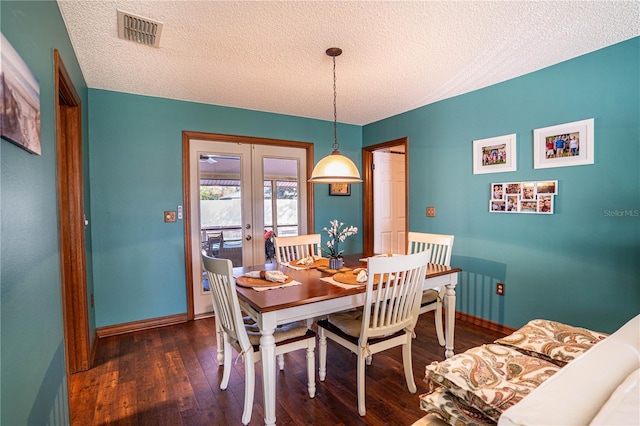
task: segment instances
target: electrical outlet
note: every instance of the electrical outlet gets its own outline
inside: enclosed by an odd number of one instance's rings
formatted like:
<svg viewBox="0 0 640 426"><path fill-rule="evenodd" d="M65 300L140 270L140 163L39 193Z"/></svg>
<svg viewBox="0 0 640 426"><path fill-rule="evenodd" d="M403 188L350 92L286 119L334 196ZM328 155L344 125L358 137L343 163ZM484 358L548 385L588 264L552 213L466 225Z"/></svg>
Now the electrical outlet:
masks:
<svg viewBox="0 0 640 426"><path fill-rule="evenodd" d="M503 283L497 282L496 285L496 294L502 296L504 295L505 289L505 284Z"/></svg>
<svg viewBox="0 0 640 426"><path fill-rule="evenodd" d="M435 217L436 215L436 208L434 207L427 207L426 210L426 216L429 217Z"/></svg>
<svg viewBox="0 0 640 426"><path fill-rule="evenodd" d="M165 211L164 214L164 222L176 222L176 212L174 211Z"/></svg>

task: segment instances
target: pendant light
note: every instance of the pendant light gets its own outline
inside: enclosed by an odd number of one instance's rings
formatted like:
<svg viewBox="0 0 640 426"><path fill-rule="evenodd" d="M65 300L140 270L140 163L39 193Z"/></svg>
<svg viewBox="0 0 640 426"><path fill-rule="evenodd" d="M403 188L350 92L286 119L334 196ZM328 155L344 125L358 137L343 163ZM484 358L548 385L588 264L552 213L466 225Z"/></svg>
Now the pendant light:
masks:
<svg viewBox="0 0 640 426"><path fill-rule="evenodd" d="M342 155L338 150L337 133L336 85L335 57L342 54L342 50L336 47L327 49L326 54L333 58L333 77L334 81L333 85L334 95L334 142L332 148L332 152L327 156L320 160L314 168L309 182L316 183L361 183L362 181L358 170L354 163L348 158Z"/></svg>

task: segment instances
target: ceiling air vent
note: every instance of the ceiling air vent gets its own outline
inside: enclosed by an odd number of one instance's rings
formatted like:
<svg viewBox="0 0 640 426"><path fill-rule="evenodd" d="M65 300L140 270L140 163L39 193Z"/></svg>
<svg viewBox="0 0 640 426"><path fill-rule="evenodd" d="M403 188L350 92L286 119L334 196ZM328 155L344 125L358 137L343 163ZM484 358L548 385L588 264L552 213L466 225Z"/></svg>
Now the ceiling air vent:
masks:
<svg viewBox="0 0 640 426"><path fill-rule="evenodd" d="M122 39L127 40L154 47L159 47L160 36L163 28L163 24L149 19L118 10L117 12L118 22L118 37Z"/></svg>

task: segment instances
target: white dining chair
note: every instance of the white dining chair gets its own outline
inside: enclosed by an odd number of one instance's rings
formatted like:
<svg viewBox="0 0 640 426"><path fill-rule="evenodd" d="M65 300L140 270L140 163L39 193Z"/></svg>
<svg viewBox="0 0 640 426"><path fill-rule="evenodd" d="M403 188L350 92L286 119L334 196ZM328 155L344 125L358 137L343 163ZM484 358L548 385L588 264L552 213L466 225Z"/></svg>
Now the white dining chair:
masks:
<svg viewBox="0 0 640 426"><path fill-rule="evenodd" d="M274 237L276 259L278 263L287 263L297 259L302 259L311 256L321 257L321 251L320 247L321 243L321 234L307 234L305 235L283 237Z"/></svg>
<svg viewBox="0 0 640 426"><path fill-rule="evenodd" d="M413 232L408 232L408 254L431 249L431 255L428 263L450 266L451 255L454 239L453 235L423 233ZM435 310L435 327L438 341L441 347L445 345L445 339L443 327L443 315L442 311L444 296L446 289L443 287L439 290L424 290L419 313L421 314Z"/></svg>
<svg viewBox="0 0 640 426"><path fill-rule="evenodd" d="M415 254L389 257L368 258L366 289L364 307L360 309L329 315L327 319L318 321L320 366L319 371L319 381L325 381L327 370L327 337L346 348L357 355L357 379L358 411L361 416L366 415L365 398L365 371L367 359L374 354L398 346L402 346L404 373L408 389L412 394L417 391L412 368L411 344L417 319L424 278L430 253L426 250Z"/></svg>
<svg viewBox="0 0 640 426"><path fill-rule="evenodd" d="M261 334L257 324L247 318L243 318L236 290L236 284L232 274L232 262L227 259L217 259L202 255L203 264L207 272L214 306L216 324L222 332L224 348L223 375L220 388L225 391L228 385L233 361L232 356L232 347L237 351L244 361L245 365L245 394L242 421L244 425L248 424L251 418L255 386L255 364L259 361L261 356L259 348ZM307 370L308 378L308 393L312 399L315 395L316 390L315 379L315 360L316 334L302 323L297 322L278 326L274 333L276 345L275 355L280 357L284 354L295 350L306 349ZM284 363L279 363L280 370L284 367Z"/></svg>

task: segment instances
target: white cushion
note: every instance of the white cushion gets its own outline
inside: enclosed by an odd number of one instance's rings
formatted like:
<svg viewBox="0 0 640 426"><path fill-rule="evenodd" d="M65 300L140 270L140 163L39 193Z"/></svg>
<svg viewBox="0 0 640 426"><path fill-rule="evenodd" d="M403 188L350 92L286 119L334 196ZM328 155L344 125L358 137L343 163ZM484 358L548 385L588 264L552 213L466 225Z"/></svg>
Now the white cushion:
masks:
<svg viewBox="0 0 640 426"><path fill-rule="evenodd" d="M361 308L356 310L346 311L328 315L328 321L344 333L353 337L357 337L361 335L363 311Z"/></svg>
<svg viewBox="0 0 640 426"><path fill-rule="evenodd" d="M627 425L640 424L640 368L631 373L623 383L621 383L590 424L593 425Z"/></svg>
<svg viewBox="0 0 640 426"><path fill-rule="evenodd" d="M422 297L421 301L421 305L424 305L432 303L436 301L438 297L439 293L438 291L429 289L424 291Z"/></svg>
<svg viewBox="0 0 640 426"><path fill-rule="evenodd" d="M275 330L273 334L276 343L306 335L308 329L304 323L300 322L293 322L278 326ZM260 345L260 339L262 335L256 322L247 323L245 319L245 327L250 343L254 346Z"/></svg>

